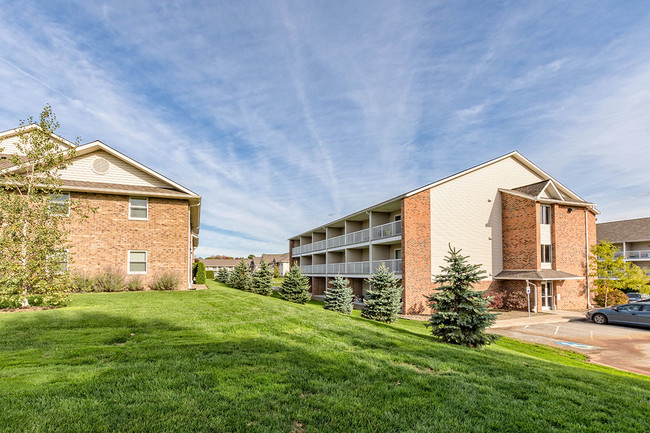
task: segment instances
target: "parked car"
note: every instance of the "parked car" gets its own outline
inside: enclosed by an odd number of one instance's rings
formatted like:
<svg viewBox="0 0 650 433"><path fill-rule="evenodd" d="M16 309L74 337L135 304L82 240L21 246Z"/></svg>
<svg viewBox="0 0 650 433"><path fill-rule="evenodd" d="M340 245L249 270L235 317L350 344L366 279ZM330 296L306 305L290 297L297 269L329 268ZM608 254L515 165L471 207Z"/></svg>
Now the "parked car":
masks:
<svg viewBox="0 0 650 433"><path fill-rule="evenodd" d="M626 293L627 297L628 297L630 302L635 302L643 300L650 299L650 295L643 293L638 293L634 292L632 293Z"/></svg>
<svg viewBox="0 0 650 433"><path fill-rule="evenodd" d="M616 323L621 324L629 324L641 326L646 326L650 327L650 303L646 302L637 302L616 306L596 309L588 311L586 315L587 319L593 321L598 324Z"/></svg>

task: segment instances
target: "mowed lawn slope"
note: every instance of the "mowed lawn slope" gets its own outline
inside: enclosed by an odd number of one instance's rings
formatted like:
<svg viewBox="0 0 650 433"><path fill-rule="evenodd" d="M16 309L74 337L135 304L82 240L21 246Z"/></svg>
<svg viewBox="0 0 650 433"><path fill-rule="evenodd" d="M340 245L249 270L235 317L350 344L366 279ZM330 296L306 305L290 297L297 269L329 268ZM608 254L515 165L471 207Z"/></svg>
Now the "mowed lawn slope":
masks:
<svg viewBox="0 0 650 433"><path fill-rule="evenodd" d="M297 305L231 289L209 281L210 290L194 292L146 292L73 295L70 307L56 310L0 314L0 431L287 431L358 431L391 432L527 431L650 432L650 382L647 378L586 363L579 354L503 339L482 351L436 343L421 322L402 321L391 326L329 312L317 304Z"/></svg>

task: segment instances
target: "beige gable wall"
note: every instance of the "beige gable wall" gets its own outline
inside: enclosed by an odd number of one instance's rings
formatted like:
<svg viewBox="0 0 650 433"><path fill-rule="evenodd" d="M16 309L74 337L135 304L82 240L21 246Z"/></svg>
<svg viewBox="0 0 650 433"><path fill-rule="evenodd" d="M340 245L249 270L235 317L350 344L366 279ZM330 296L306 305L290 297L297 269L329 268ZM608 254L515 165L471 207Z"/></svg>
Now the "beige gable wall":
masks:
<svg viewBox="0 0 650 433"><path fill-rule="evenodd" d="M63 180L72 180L94 182L157 187L167 187L169 185L111 155L106 152L99 150L86 155L80 156L74 159L72 163L63 171L61 176ZM93 161L101 157L105 159L109 162L109 170L104 174L99 174L92 170Z"/></svg>
<svg viewBox="0 0 650 433"><path fill-rule="evenodd" d="M443 258L447 254L449 242L453 247L463 249L462 254L468 256L471 264L482 264L482 269L487 270L489 280L502 270L502 225L500 188L510 189L538 182L543 179L520 163L513 156L430 189L431 217L431 274L438 274L441 266L445 264Z"/></svg>
<svg viewBox="0 0 650 433"><path fill-rule="evenodd" d="M4 139L0 139L0 153L24 155L24 153L19 151L15 144L19 142L19 136L14 136ZM62 150L68 149L68 147L55 140L55 143L59 144L59 148Z"/></svg>

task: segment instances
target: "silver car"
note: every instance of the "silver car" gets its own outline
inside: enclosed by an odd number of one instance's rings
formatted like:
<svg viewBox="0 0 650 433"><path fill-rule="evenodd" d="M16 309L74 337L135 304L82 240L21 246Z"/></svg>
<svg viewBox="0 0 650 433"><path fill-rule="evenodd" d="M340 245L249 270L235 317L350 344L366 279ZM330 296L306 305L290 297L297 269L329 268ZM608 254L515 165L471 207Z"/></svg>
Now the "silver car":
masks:
<svg viewBox="0 0 650 433"><path fill-rule="evenodd" d="M650 303L642 302L639 302L604 308L600 308L588 311L586 315L587 319L593 321L598 324L616 323L617 324L627 324L650 327Z"/></svg>

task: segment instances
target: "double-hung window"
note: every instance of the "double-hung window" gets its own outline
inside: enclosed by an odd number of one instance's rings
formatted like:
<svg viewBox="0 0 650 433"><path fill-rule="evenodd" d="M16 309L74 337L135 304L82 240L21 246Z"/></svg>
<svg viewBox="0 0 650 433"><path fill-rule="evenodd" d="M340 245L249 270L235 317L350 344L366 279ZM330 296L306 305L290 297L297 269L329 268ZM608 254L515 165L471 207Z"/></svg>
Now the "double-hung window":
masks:
<svg viewBox="0 0 650 433"><path fill-rule="evenodd" d="M540 222L542 224L551 224L551 207L546 205L541 205L543 206L540 206L541 213Z"/></svg>
<svg viewBox="0 0 650 433"><path fill-rule="evenodd" d="M131 197L129 205L129 220L148 220L148 198L143 198Z"/></svg>
<svg viewBox="0 0 650 433"><path fill-rule="evenodd" d="M541 262L549 264L552 263L552 245L548 244L542 244L541 247Z"/></svg>
<svg viewBox="0 0 650 433"><path fill-rule="evenodd" d="M69 216L70 212L70 193L62 193L60 194L51 194L50 199L49 208L51 213L58 216Z"/></svg>
<svg viewBox="0 0 650 433"><path fill-rule="evenodd" d="M147 252L145 251L133 250L128 252L128 274L147 274Z"/></svg>

